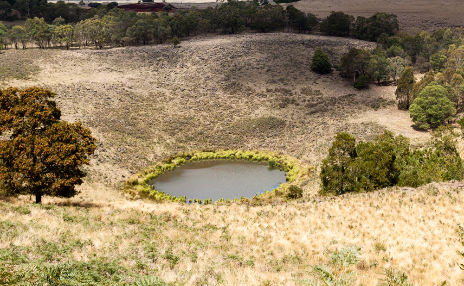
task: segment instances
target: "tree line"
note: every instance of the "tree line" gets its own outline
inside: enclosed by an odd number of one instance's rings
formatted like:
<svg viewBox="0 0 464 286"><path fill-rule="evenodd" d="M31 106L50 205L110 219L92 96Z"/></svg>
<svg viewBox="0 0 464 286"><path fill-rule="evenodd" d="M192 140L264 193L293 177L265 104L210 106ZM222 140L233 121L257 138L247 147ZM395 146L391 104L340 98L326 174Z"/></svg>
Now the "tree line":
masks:
<svg viewBox="0 0 464 286"><path fill-rule="evenodd" d="M66 3L63 1L58 1L55 3L48 2L47 0L2 0L0 3L0 11L4 11L0 15L0 20L13 21L23 17L31 18L36 17L43 18L48 22L52 22L55 18L61 17L66 20L67 23L73 23L82 20L86 13L86 10L74 3Z"/></svg>
<svg viewBox="0 0 464 286"><path fill-rule="evenodd" d="M29 10L26 15L38 15L28 19L25 26L15 26L8 30L0 24L0 40L3 47L27 48L30 43L34 43L41 48L61 45L69 48L71 43L75 43L78 47L92 45L98 48L105 46L117 46L136 45L154 43L162 43L175 36L179 38L198 34L217 33L233 34L248 30L259 32L284 31L303 33L317 32L328 35L343 36L350 36L368 40L377 39L379 35L393 36L397 31L399 26L395 14L377 13L370 18L358 17L354 22L354 17L340 12L334 12L324 20L320 22L313 14L303 12L290 5L284 9L281 5L264 4L257 1L252 2L234 1L229 1L220 5L200 10L193 8L189 10L178 10L171 13L162 12L149 14L132 12L119 9L113 4L101 5L86 12L81 11L79 7L59 1L49 13L45 10ZM23 0L13 0L17 6ZM23 9L20 13L27 13ZM349 28L347 33L346 24Z"/></svg>

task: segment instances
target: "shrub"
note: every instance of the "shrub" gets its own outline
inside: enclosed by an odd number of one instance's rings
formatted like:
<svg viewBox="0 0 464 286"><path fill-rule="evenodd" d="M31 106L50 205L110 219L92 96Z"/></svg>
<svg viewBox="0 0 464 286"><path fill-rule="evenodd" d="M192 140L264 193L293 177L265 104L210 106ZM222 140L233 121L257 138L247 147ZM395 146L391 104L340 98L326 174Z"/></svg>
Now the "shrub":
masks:
<svg viewBox="0 0 464 286"><path fill-rule="evenodd" d="M295 185L291 185L288 189L289 193L287 195L288 198L293 199L301 198L303 196L303 192L302 188L299 187Z"/></svg>
<svg viewBox="0 0 464 286"><path fill-rule="evenodd" d="M321 50L323 49L318 48L315 52L312 59L311 68L314 72L321 74L326 74L331 72L332 68L332 66L327 55Z"/></svg>
<svg viewBox="0 0 464 286"><path fill-rule="evenodd" d="M365 75L360 76L354 83L354 87L357 89L362 89L366 88L369 82L369 76L365 74Z"/></svg>
<svg viewBox="0 0 464 286"><path fill-rule="evenodd" d="M276 161L274 160L269 160L268 163L268 167L273 168L277 167L276 166Z"/></svg>
<svg viewBox="0 0 464 286"><path fill-rule="evenodd" d="M408 278L405 273L404 273L392 268L388 268L390 269L385 269L385 273L383 274L387 277L381 281L378 285L379 286L414 286L413 284L408 281Z"/></svg>
<svg viewBox="0 0 464 286"><path fill-rule="evenodd" d="M315 266L310 266L313 268L312 275L315 279L301 280L297 281L304 285L332 285L337 286L350 285L354 285L355 279L354 280L355 273L352 272L351 268L360 262L359 258L360 254L360 248L355 245L343 247L340 251L336 251L327 256L330 261L328 266L317 265Z"/></svg>
<svg viewBox="0 0 464 286"><path fill-rule="evenodd" d="M181 41L180 40L177 36L174 36L170 41L173 45L175 47L180 44Z"/></svg>

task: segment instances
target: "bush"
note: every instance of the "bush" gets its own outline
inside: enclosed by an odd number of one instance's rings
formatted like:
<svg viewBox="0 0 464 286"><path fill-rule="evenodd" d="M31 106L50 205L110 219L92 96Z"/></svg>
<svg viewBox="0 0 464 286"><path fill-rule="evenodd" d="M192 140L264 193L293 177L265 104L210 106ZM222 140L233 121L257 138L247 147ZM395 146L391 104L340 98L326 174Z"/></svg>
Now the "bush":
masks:
<svg viewBox="0 0 464 286"><path fill-rule="evenodd" d="M418 97L414 100L409 109L410 115L416 126L422 129L426 129L435 128L446 123L448 121L452 119L453 115L456 111L453 104L449 99L450 95L448 89L434 82L427 86L420 92Z"/></svg>
<svg viewBox="0 0 464 286"><path fill-rule="evenodd" d="M404 273L392 268L388 269L385 269L385 273L383 274L387 277L381 281L378 285L381 286L414 286L414 284L410 283L408 280L408 278L405 273Z"/></svg>
<svg viewBox="0 0 464 286"><path fill-rule="evenodd" d="M354 87L357 89L363 89L367 87L369 82L369 76L367 75L361 75L354 83Z"/></svg>
<svg viewBox="0 0 464 286"><path fill-rule="evenodd" d="M311 68L314 72L321 74L326 74L331 72L332 68L332 66L327 55L321 50L323 49L318 48L315 52L312 59Z"/></svg>
<svg viewBox="0 0 464 286"><path fill-rule="evenodd" d="M295 185L291 185L288 189L289 193L287 195L288 198L293 199L301 198L303 196L303 192L302 188L299 187Z"/></svg>
<svg viewBox="0 0 464 286"><path fill-rule="evenodd" d="M180 39L176 36L174 36L170 41L173 45L175 47L180 44Z"/></svg>

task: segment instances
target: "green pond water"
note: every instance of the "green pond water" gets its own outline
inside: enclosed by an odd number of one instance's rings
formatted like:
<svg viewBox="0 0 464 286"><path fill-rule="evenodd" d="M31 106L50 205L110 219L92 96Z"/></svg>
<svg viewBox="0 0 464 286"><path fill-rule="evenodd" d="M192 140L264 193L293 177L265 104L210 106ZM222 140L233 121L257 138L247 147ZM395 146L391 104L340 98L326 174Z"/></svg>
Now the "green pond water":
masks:
<svg viewBox="0 0 464 286"><path fill-rule="evenodd" d="M266 163L261 163L244 161L220 160L209 160L185 164L168 173L161 175L153 182L156 190L179 197L185 196L189 199L212 199L215 201L221 198L227 199L242 198L240 197L250 198L257 194L272 190L276 188L281 184L286 182L286 176L285 172L278 169L268 167Z"/></svg>

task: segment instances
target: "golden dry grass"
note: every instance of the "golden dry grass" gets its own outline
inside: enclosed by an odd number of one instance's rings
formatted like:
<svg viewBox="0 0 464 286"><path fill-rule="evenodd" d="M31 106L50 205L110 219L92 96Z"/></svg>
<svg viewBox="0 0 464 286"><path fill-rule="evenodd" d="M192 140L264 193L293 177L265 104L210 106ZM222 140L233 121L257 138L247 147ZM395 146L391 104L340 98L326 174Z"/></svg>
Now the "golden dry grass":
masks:
<svg viewBox="0 0 464 286"><path fill-rule="evenodd" d="M67 254L56 253L48 262L85 261L103 257L108 260L118 259L122 264L140 274L155 274L168 282L184 282L188 285L299 285L294 279L308 279L311 265L328 263L324 254L347 245L355 244L361 248L362 263L355 269L357 282L363 285L375 285L381 279L384 268L394 267L406 273L415 285L437 285L446 280L451 285L461 285L463 274L456 264L459 260L456 250L462 249L456 234L457 224L463 222L462 207L464 200L463 183L429 184L417 190L406 188L320 200L314 197L309 200L256 207L242 205L212 206L190 205L172 203L152 204L140 201L104 203L93 205L75 202L73 206L48 209L20 202L4 203L0 206L0 221L9 221L18 227L25 226L27 230L13 236L2 234L0 248L7 248L13 245L23 248L28 256L38 260L42 259L38 246L47 242L55 243L64 247L77 240L85 242L71 248ZM19 214L13 208L18 205L23 205L31 210L31 214ZM179 259L172 267L165 253L170 253Z"/></svg>

